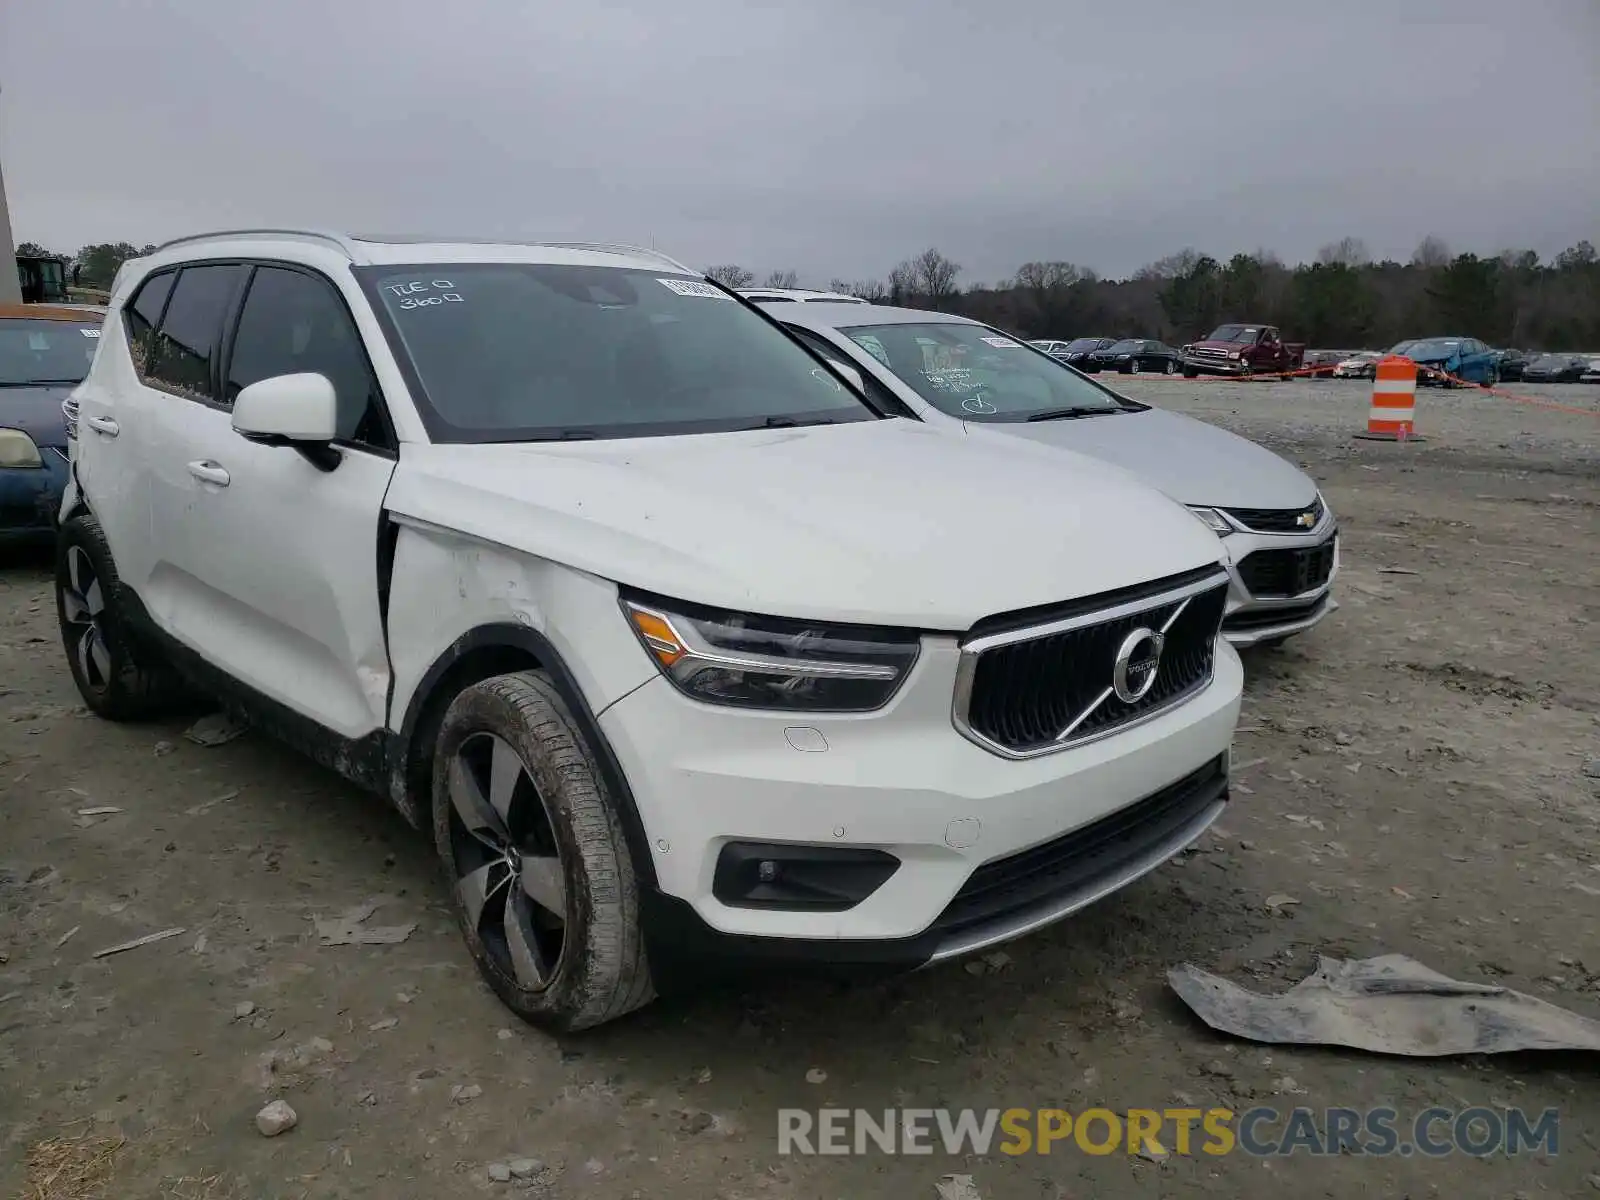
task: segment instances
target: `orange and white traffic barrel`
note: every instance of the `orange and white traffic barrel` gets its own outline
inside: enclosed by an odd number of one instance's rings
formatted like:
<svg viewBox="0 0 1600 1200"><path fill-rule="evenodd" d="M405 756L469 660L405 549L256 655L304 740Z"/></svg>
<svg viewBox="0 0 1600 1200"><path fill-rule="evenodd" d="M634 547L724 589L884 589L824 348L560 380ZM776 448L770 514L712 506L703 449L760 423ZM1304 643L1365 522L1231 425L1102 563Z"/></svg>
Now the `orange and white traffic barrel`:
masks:
<svg viewBox="0 0 1600 1200"><path fill-rule="evenodd" d="M1355 435L1368 440L1395 441L1419 441L1414 429L1415 396L1417 383L1416 363L1407 357L1391 355L1383 358L1376 365L1366 432Z"/></svg>

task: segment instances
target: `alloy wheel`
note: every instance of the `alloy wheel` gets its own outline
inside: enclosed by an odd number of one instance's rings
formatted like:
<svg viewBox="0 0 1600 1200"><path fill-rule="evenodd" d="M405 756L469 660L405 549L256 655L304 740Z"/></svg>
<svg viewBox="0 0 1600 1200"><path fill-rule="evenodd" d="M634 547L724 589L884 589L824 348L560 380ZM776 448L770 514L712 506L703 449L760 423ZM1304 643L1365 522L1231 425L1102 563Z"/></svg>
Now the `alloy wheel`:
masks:
<svg viewBox="0 0 1600 1200"><path fill-rule="evenodd" d="M525 763L509 743L493 733L479 732L464 739L449 765L450 827L457 899L488 953L525 990L543 990L557 974L565 948L568 911L564 867L548 809Z"/></svg>
<svg viewBox="0 0 1600 1200"><path fill-rule="evenodd" d="M105 691L111 681L111 654L106 642L104 625L105 607L104 591L89 556L81 546L73 545L67 551L67 579L63 585L62 597L68 653L78 665L83 683L95 692Z"/></svg>
<svg viewBox="0 0 1600 1200"><path fill-rule="evenodd" d="M1165 363L1164 373L1170 376L1176 374L1176 365L1172 359L1168 359Z"/></svg>

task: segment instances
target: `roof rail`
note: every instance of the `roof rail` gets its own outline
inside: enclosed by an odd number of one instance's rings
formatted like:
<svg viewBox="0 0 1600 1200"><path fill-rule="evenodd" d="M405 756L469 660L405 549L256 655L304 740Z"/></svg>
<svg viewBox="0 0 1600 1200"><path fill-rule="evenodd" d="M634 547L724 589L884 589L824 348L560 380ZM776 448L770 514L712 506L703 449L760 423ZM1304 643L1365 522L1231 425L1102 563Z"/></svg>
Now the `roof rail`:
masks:
<svg viewBox="0 0 1600 1200"><path fill-rule="evenodd" d="M213 231L176 238L158 245L152 253L162 251L175 246L196 242L245 237L289 237L318 241L334 245L354 261L360 256L352 240L344 235L328 231L290 228L244 228Z"/></svg>
<svg viewBox="0 0 1600 1200"><path fill-rule="evenodd" d="M622 243L469 235L443 235L410 234L398 235L354 234L352 239L357 242L397 245L427 243L485 245L507 245L579 250L602 253L625 254L650 259L671 269L694 275L704 274L652 248Z"/></svg>
<svg viewBox="0 0 1600 1200"><path fill-rule="evenodd" d="M529 244L560 248L620 253L649 258L675 269L690 274L699 275L703 273L655 249L624 243L570 241L538 241Z"/></svg>

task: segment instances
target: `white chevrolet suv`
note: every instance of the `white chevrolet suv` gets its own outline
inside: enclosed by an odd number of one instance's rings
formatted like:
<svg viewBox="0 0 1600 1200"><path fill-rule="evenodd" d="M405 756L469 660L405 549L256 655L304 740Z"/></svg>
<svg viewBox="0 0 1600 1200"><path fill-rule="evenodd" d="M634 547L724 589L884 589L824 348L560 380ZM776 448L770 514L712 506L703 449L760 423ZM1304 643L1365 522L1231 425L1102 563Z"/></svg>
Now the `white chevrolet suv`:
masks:
<svg viewBox="0 0 1600 1200"><path fill-rule="evenodd" d="M246 231L171 242L120 272L92 372L74 395L78 426L58 552L57 593L64 649L87 705L111 720L140 719L194 689L384 796L434 837L471 955L498 996L525 1018L558 1031L598 1024L721 967L905 969L991 945L1052 922L1154 868L1194 839L1221 811L1242 680L1238 656L1217 636L1228 585L1214 535L1184 509L1118 471L1052 448L978 440L881 413L764 313L671 259L616 246L358 238L294 231Z"/></svg>

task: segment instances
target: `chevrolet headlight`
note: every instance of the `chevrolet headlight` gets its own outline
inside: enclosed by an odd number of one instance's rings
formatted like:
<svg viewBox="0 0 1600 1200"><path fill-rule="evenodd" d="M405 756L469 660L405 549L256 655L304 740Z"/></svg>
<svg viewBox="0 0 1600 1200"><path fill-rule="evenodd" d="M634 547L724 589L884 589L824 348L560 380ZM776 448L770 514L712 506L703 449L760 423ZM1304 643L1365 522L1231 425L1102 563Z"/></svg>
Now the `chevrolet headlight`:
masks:
<svg viewBox="0 0 1600 1200"><path fill-rule="evenodd" d="M28 434L20 430L12 429L0 429L0 468L40 468L43 464L37 446Z"/></svg>
<svg viewBox="0 0 1600 1200"><path fill-rule="evenodd" d="M1191 506L1189 510L1203 523L1220 537L1225 537L1234 532L1234 528L1220 512L1213 508Z"/></svg>
<svg viewBox="0 0 1600 1200"><path fill-rule="evenodd" d="M858 712L878 709L890 700L913 668L921 645L915 631L756 616L677 603L624 599L623 610L640 641L665 676L685 695L708 703L758 709Z"/></svg>

